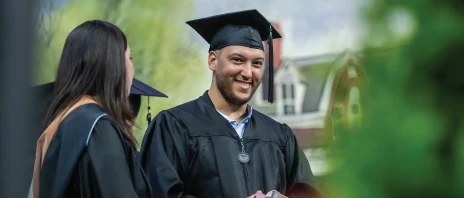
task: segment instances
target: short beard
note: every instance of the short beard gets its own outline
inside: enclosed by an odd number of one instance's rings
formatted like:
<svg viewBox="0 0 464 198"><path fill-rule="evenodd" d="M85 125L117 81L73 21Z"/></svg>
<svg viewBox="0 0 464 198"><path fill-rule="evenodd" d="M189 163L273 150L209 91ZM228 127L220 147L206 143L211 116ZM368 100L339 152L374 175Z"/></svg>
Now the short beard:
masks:
<svg viewBox="0 0 464 198"><path fill-rule="evenodd" d="M248 98L242 99L240 98L235 95L232 89L232 83L227 83L228 79L225 78L225 76L219 73L216 73L215 78L216 76L216 84L218 88L225 100L229 103L241 106L249 102L253 95L256 90L256 88L252 87L252 91Z"/></svg>

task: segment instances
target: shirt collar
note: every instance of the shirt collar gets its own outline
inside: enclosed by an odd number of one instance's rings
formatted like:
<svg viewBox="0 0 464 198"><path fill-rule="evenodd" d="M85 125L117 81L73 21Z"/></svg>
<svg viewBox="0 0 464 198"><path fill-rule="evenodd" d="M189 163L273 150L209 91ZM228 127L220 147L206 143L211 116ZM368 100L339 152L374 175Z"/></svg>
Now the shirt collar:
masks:
<svg viewBox="0 0 464 198"><path fill-rule="evenodd" d="M252 115L253 109L250 105L247 104L247 110L248 114L247 117L246 117L240 122L246 124L246 122L247 124ZM230 118L216 109L223 117L229 121L229 123L234 124L236 123L236 121Z"/></svg>

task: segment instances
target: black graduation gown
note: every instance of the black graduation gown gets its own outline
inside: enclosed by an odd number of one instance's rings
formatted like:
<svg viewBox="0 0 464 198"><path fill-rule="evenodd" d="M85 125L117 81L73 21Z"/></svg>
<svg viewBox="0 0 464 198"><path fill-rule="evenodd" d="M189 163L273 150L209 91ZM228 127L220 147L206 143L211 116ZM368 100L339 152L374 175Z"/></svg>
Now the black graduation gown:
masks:
<svg viewBox="0 0 464 198"><path fill-rule="evenodd" d="M136 152L113 121L104 113L100 109L98 105L94 104L87 104L79 107L72 111L61 123L49 146L42 165L40 180L39 191L41 198L78 197L84 197L88 198L93 197L125 197L150 197L151 190L147 179L136 157Z"/></svg>
<svg viewBox="0 0 464 198"><path fill-rule="evenodd" d="M317 192L314 186L313 175L308 162L302 151L298 146L297 141L291 129L285 124L281 124L253 109L253 114L245 128L243 139L244 148L250 157L249 162L244 164L238 161L238 155L242 150L240 138L229 122L216 111L206 91L200 98L168 110L160 112L151 123L145 135L141 149L141 164L149 179L154 197L247 197L259 190L265 193L271 190L276 190L290 197L316 197Z"/></svg>
<svg viewBox="0 0 464 198"><path fill-rule="evenodd" d="M29 138L33 139L34 146L30 146L27 155L24 159L28 161L29 166L24 170L24 174L28 176L28 178L32 178L33 176L35 160L36 152L36 145L37 141L42 134L43 130L41 130L42 126L42 120L45 115L46 107L49 100L50 94L53 90L53 85L52 87L50 83L45 86L41 86L37 88L31 88L31 92L33 93L34 97L34 108L32 109L32 113L27 116L32 116L31 131Z"/></svg>

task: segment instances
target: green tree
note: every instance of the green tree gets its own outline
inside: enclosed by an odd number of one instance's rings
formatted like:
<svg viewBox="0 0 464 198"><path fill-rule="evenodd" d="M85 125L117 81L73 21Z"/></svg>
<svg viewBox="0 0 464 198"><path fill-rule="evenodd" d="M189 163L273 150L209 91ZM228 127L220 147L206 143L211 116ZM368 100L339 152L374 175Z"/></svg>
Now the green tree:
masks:
<svg viewBox="0 0 464 198"><path fill-rule="evenodd" d="M202 56L197 52L198 50L189 44L186 31L189 27L184 23L191 16L191 2L186 0L180 1L159 0L155 1L145 0L132 1L120 0L105 1L83 0L74 0L63 5L53 7L50 12L45 13L38 32L39 38L36 45L38 60L39 75L36 83L42 83L54 80L57 65L66 36L78 25L87 20L96 19L106 20L113 23L122 29L128 38L128 42L131 48L135 72L135 77L168 95L170 98L150 98L152 117L162 110L187 101L196 97L199 93L193 88L199 86L207 76L203 67ZM142 106L136 124L136 136L140 144L147 125L145 116L147 112L147 98L143 97Z"/></svg>
<svg viewBox="0 0 464 198"><path fill-rule="evenodd" d="M348 198L417 197L464 197L463 187L464 181L462 165L464 161L463 127L464 97L463 93L464 81L462 77L464 70L460 51L464 45L464 15L462 11L464 4L460 1L371 0L367 9L365 17L368 32L365 42L365 47L377 46L378 49L364 51L363 65L369 78L369 89L363 96L365 114L362 121L361 133L353 133L352 143L341 146L343 165L330 176L326 193L327 197ZM401 28L394 25L405 22L406 26Z"/></svg>

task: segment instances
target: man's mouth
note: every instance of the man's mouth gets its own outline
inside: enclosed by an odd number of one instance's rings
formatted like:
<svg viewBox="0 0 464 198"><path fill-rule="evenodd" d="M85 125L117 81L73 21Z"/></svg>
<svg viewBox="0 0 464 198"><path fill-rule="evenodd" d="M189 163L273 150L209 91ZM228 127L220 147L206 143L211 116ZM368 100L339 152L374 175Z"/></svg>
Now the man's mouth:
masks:
<svg viewBox="0 0 464 198"><path fill-rule="evenodd" d="M240 87L243 89L249 89L251 86L252 84L253 83L244 81L236 80L235 81L239 86Z"/></svg>

